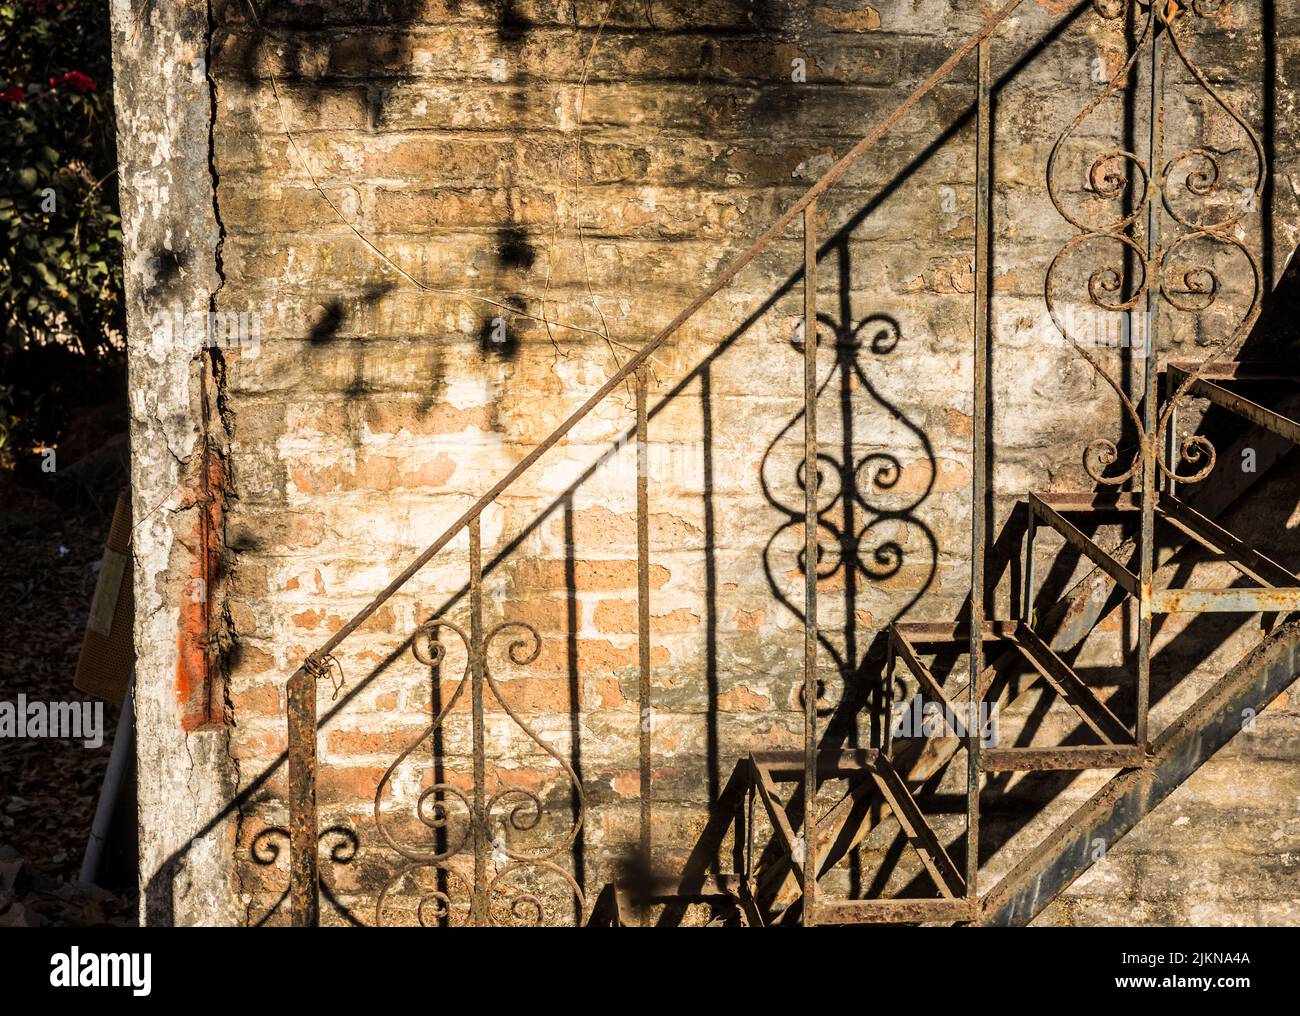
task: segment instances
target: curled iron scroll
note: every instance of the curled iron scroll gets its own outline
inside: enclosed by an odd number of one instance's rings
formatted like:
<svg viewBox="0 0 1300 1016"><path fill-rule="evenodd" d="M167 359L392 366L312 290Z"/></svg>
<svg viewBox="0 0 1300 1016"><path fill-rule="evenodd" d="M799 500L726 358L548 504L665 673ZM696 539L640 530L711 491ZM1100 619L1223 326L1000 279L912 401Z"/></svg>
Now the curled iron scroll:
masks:
<svg viewBox="0 0 1300 1016"><path fill-rule="evenodd" d="M576 901L580 924L587 906L580 885L553 859L572 847L582 826L586 807L581 783L569 762L519 715L492 672L488 657L494 643L512 635L505 652L512 665L525 666L538 658L543 643L535 627L523 621L505 621L493 626L482 639L478 654L484 684L510 718L530 740L558 764L572 786L577 806L569 834L538 852L525 852L509 845L509 832L523 833L538 829L546 812L542 796L528 787L506 785L499 788L477 809L470 792L444 781L422 789L415 803L415 817L425 829L445 834L451 831L453 814L463 813L463 825L442 850L432 850L401 842L382 806L396 771L413 752L435 734L463 697L475 660L474 642L464 629L449 620L433 619L419 626L412 638L411 651L420 664L433 668L445 662L447 648L437 637L445 629L457 635L468 657L453 693L434 718L389 765L375 790L374 811L376 826L385 843L408 862L385 882L376 899L375 922L383 924L385 906L406 878L431 871L440 877L440 888L419 893L414 915L423 927L455 922L455 915L464 912L462 923L499 924L493 903L503 903L513 922L542 923L546 915L544 900L534 891L510 886L506 880L524 870L558 878ZM484 884L475 885L451 863L453 858L470 850L487 852L489 846L497 864L497 873ZM481 761L485 748L475 736L474 755ZM493 837L493 827L500 825L501 836Z"/></svg>
<svg viewBox="0 0 1300 1016"><path fill-rule="evenodd" d="M1133 479L1149 454L1162 474L1183 484L1205 479L1215 467L1216 453L1211 440L1195 433L1177 442L1177 462L1165 463L1158 450L1178 404L1204 372L1234 350L1258 316L1263 281L1258 262L1244 244L1225 230L1240 224L1262 194L1267 167L1263 144L1248 122L1209 82L1185 49L1178 20L1189 10L1202 19L1221 12L1222 0L1161 0L1140 5L1147 9L1131 51L1121 68L1058 136L1047 163L1048 194L1060 214L1078 230L1053 259L1045 275L1044 298L1054 326L1115 393L1139 440L1132 457L1113 472L1121 454L1114 440L1101 436L1087 443L1083 457L1085 470L1096 483L1119 486ZM1096 309L1129 314L1155 287L1164 305L1181 314L1199 315L1218 302L1226 292L1222 274L1209 260L1179 264L1200 241L1240 253L1249 267L1252 290L1248 307L1169 397L1157 418L1154 434L1148 434L1136 406L1113 375L1062 320L1053 291L1067 258L1096 240L1119 244L1142 276L1124 295L1122 270L1111 262L1093 269L1088 275L1087 298ZM1101 199L1120 200L1134 187L1141 187L1127 214L1092 223L1069 209L1058 186L1059 160L1066 144L1088 117L1126 83L1139 57L1160 31L1191 78L1243 132L1254 155L1255 171L1249 187L1242 188L1240 206L1225 216L1198 215L1178 198L1179 188L1202 205L1222 207L1212 199L1226 197L1225 152L1201 144L1181 149L1154 168L1135 154L1117 147L1094 158L1085 175L1086 189ZM1133 231L1158 189L1161 209L1183 230L1160 249L1135 238ZM1094 11L1105 20L1119 20L1130 10L1128 0L1093 0ZM1152 116L1163 122L1162 95ZM1191 468L1188 474L1177 473L1179 463ZM1130 180L1129 171L1136 171L1141 180Z"/></svg>
<svg viewBox="0 0 1300 1016"><path fill-rule="evenodd" d="M1248 139L1254 162L1253 178L1249 186L1240 189L1236 210L1211 222L1186 213L1173 198L1176 189L1171 184L1176 168L1187 167L1183 182L1187 192L1200 200L1220 195L1226 186L1223 158L1228 153L1203 146L1184 148L1168 159L1160 173L1163 208L1185 231L1163 251L1161 267L1162 277L1168 278L1182 249L1204 240L1236 252L1248 265L1251 287L1249 304L1237 321L1168 398L1158 420L1155 447L1159 447L1173 413L1190 388L1215 364L1236 349L1259 315L1264 280L1257 257L1239 240L1226 230L1241 223L1263 194L1267 172L1265 149L1257 133L1234 106L1225 100L1187 53L1175 17L1165 13L1166 35L1179 61L1206 94L1231 119ZM1189 297L1175 296L1169 287L1162 286L1162 294L1171 307L1187 313L1199 313L1217 302L1223 290L1220 274L1207 263L1184 266L1178 274ZM1176 464L1155 460L1163 474L1182 483L1194 483L1210 475L1217 458L1213 443L1203 436L1194 434L1178 443L1179 459L1196 470L1188 476L1178 474ZM1191 9L1201 19L1221 12L1222 0L1192 0Z"/></svg>
<svg viewBox="0 0 1300 1016"><path fill-rule="evenodd" d="M447 801L458 801L464 809L465 821L460 835L449 841L449 845L439 852L421 849L400 842L388 825L382 803L385 792L398 768L415 750L438 730L461 698L469 675L470 640L462 628L448 620L430 620L419 627L412 638L412 654L423 664L431 667L440 665L445 658L446 648L436 637L440 630L446 629L455 633L465 647L467 659L459 681L450 698L430 724L393 760L378 783L374 798L374 815L377 829L388 846L407 860L420 864L435 864L460 853L473 833L473 807L465 791L448 783L438 783L424 789L416 801L416 817L423 826L436 832L450 829L452 816Z"/></svg>
<svg viewBox="0 0 1300 1016"><path fill-rule="evenodd" d="M585 815L585 799L580 781L568 761L518 714L497 682L486 659L486 652L496 637L515 630L517 637L509 643L507 653L512 663L523 666L535 661L541 650L541 638L536 629L526 622L514 620L500 623L490 630L484 640L485 650L484 675L487 685L511 719L536 745L557 762L572 785L577 803L577 810L569 834L550 848L534 854L516 852L502 841L499 849L512 861L533 863L550 860L570 848L580 831ZM497 791L488 801L486 812L489 819L498 805L512 798L518 799L500 820L502 825L518 831L528 831L538 826L544 813L543 802L536 792L526 788L508 785Z"/></svg>

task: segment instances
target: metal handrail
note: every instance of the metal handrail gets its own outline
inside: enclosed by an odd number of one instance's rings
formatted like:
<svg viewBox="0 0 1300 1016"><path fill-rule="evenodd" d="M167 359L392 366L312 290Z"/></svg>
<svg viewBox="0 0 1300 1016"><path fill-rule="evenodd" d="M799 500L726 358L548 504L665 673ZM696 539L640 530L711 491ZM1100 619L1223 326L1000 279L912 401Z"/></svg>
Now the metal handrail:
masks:
<svg viewBox="0 0 1300 1016"><path fill-rule="evenodd" d="M970 36L872 131L862 138L777 219L703 291L528 454L516 464L350 620L304 660L287 682L290 833L290 893L294 925L314 925L317 921L316 799L316 681L337 665L330 654L461 532L470 528L473 576L480 570L479 520L484 510L608 396L632 377L637 385L639 452L645 443L645 396L647 360L675 333L802 215L804 220L805 326L805 398L815 398L815 389L809 388L815 343L815 249L813 218L817 198L829 189L970 54L980 49L982 83L987 83L987 41L1021 4L1022 0L1008 0L998 11L984 15L984 25ZM816 616L806 619L804 669L806 782L813 781L815 649ZM649 619L645 569L646 545L641 531L638 550L643 698L647 690L648 660L645 637ZM649 788L645 786L649 739L642 733L642 848L648 849ZM812 405L806 407L806 475L814 474L816 431ZM645 530L644 478L639 465L638 529ZM807 576L810 609L816 596L814 569ZM806 514L811 520L815 484L808 483ZM807 535L810 556L816 538L810 522ZM808 793L805 805L811 810L814 795ZM811 886L805 904L811 909ZM485 675L476 674L476 687Z"/></svg>
<svg viewBox="0 0 1300 1016"><path fill-rule="evenodd" d="M1009 0L998 12L987 16L985 25L971 36L897 107L877 128L863 138L808 189L802 197L781 216L686 308L641 348L587 400L518 463L365 606L307 659L319 664L437 554L606 397L635 374L664 343L746 267L777 237L904 117L918 101L946 79L955 67L984 41L1020 6L1022 0Z"/></svg>

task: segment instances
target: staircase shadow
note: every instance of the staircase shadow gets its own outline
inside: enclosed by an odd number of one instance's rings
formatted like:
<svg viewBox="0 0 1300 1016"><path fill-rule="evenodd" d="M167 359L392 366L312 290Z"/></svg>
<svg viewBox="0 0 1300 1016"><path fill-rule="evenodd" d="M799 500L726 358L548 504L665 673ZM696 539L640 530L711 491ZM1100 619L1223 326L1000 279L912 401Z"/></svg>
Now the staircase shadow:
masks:
<svg viewBox="0 0 1300 1016"><path fill-rule="evenodd" d="M840 701L828 709L823 748L857 744L860 715L866 709L872 738L879 737L884 692L877 666L879 637L864 648L858 644L865 636L850 619L841 645L827 636L821 648L833 657L843 689ZM860 571L868 578L881 566L873 551L862 561L862 530L854 531L860 512L870 527L881 520L909 521L907 511L897 515L872 509L856 492L838 505L842 517L827 529L848 589L848 573ZM706 422L709 418L708 389L710 372L723 356L765 314L796 287L802 275L796 271L752 316L719 342L715 350L650 409L652 419L699 384ZM855 217L820 248L819 257L838 255L843 272L849 233L874 211L945 144L972 123L972 110L968 108L930 145L893 178ZM843 307L837 317L825 319L829 333L835 336L835 369L842 378L859 377L872 399L883 408L889 405L869 386L870 371L861 365L853 343L862 326L852 327L853 316ZM574 494L595 476L601 464L593 464L484 566L485 575L492 573L559 511L571 521ZM705 607L709 644L709 767L710 798L718 800L720 776L716 723L716 651L717 607L712 590ZM249 781L227 807L212 817L194 837L199 839L227 818L252 806L274 799L269 782L283 768L286 756L282 755ZM321 716L320 727L327 726L411 647L409 637L363 676L350 681L350 688ZM181 848L150 882L149 891L156 907L167 909L173 889L171 879L190 848ZM1016 526L1024 523L1015 517L998 537L993 556L996 567L1015 569ZM441 615L461 604L468 593L468 584L445 599L433 613ZM576 598L571 543L566 551L567 593L570 603ZM835 472L857 478L857 468L849 469L850 457L844 454L835 464ZM569 639L570 676L576 674L577 657L572 630ZM577 738L572 758L580 775L581 751ZM1052 585L1061 585L1065 580L1055 569L1047 578ZM634 436L630 429L611 445L611 451ZM581 871L583 849L574 849L576 870ZM706 431L706 463L715 454ZM1011 78L1028 57L1010 70L997 84ZM892 566L892 550L886 549L886 569ZM711 512L711 488L706 487L705 500ZM1068 18L1055 31L1057 35L1074 20ZM915 601L920 592L895 616L901 616ZM925 580L924 592L934 577L932 556L930 578ZM789 509L769 498L771 504L789 514ZM797 613L796 604L786 601L786 608ZM853 618L852 599L845 617ZM1034 50L1035 54L1048 44L1049 38ZM275 908L259 920L270 920ZM888 318L867 318L885 324ZM798 417L786 426L796 426ZM926 454L933 458L926 442Z"/></svg>
<svg viewBox="0 0 1300 1016"><path fill-rule="evenodd" d="M1257 623L1251 617L1234 614L1199 614L1152 653L1150 704L1153 710L1175 693L1199 663L1210 658ZM992 823L982 823L980 866L988 864L1008 843L1081 778L1080 772L1037 773L1008 791L1009 774L990 776L986 788L998 792L997 835L987 835ZM1260 316L1232 359L1294 362L1300 351L1300 331L1294 309L1300 302L1300 261L1293 252L1278 284L1269 293ZM1274 534L1268 553L1284 567L1300 571L1300 539L1288 527L1298 501L1240 499L1229 508L1229 515L1248 512L1249 531ZM1222 450L1251 430L1251 425L1238 415L1211 405L1195 432L1208 438ZM1054 561L1036 603L1053 603L1063 596L1082 556L1067 544ZM917 796L934 813L964 814L965 796L931 791ZM1180 551L1160 571L1176 585L1190 579L1197 554ZM1121 666L1117 671L1125 677L1111 702L1112 708L1130 713L1135 709L1133 680ZM1300 467L1300 449L1291 449L1274 468L1292 477ZM1127 596L1113 589L1098 622L1117 610L1123 610ZM1060 655L1067 665L1075 667L1087 648L1087 638ZM1157 640L1172 616L1157 614L1152 623L1153 640ZM1062 742L1071 743L1086 736L1088 727L1079 723ZM955 858L965 854L964 835L947 845ZM918 878L904 888L903 893L924 891L925 883ZM1242 587L1251 583L1239 577L1229 584ZM1023 540L1022 520L1014 542ZM1233 463L1221 462L1216 468L1233 468ZM960 753L949 766L965 760ZM1201 483L1213 484L1213 474Z"/></svg>
<svg viewBox="0 0 1300 1016"><path fill-rule="evenodd" d="M703 437L706 478L716 453L709 423L711 376L725 355L783 300L796 291L802 280L801 268L787 276L758 307L718 342L710 353L648 408L651 423L678 400L698 392L706 425ZM830 255L838 256L837 271L844 272L849 267L845 256L851 235L947 144L973 124L974 103L964 106L945 127L818 248L818 262ZM595 478L607 458L636 439L631 426L610 443L608 451L580 473L567 488L483 564L484 579L496 572L553 518L572 506L574 495ZM864 694L876 701L883 701L883 691L872 688L871 673L862 667L862 661L879 658L879 635L865 652L859 649L857 666L843 653L846 687L854 692L841 701L828 719L827 734L843 744L856 735L857 695ZM711 642L706 659L709 797L715 801L720 791L720 761L717 734L717 661L715 648L719 614L715 591L704 602L706 631ZM410 635L360 677L349 676L348 686L319 718L319 728L326 728L411 649ZM225 819L248 808L277 800L269 784L285 768L286 752L250 779L229 805L205 824L199 835L209 832ZM176 865L189 851L182 847L152 881L159 899L168 898ZM468 582L429 611L432 616L443 616L465 603L470 592ZM1000 78L1005 83L1064 29L1060 24ZM713 489L706 479L704 495L706 519L713 513ZM888 317L867 318L880 330L889 331ZM707 549L710 572L716 548L710 542ZM565 594L572 601L577 594L571 582ZM888 404L877 394L874 401L881 406ZM577 658L573 646L569 646L571 662ZM1084 3L1067 23L1088 7ZM861 335L863 322L851 331ZM842 308L843 320L852 320Z"/></svg>

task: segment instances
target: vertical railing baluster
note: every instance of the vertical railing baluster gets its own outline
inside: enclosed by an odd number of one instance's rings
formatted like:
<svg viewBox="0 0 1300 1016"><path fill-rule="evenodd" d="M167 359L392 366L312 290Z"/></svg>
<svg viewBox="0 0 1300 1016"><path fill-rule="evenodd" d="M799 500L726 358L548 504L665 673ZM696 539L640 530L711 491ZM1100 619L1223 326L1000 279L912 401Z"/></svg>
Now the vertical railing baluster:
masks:
<svg viewBox="0 0 1300 1016"><path fill-rule="evenodd" d="M980 744L982 695L980 687L984 664L983 633L985 610L987 455L988 346L991 338L989 285L991 250L991 103L990 42L984 38L978 47L975 240L972 477L972 527L968 712L966 723L967 777L966 852L965 879L966 899L973 907L978 897Z"/></svg>
<svg viewBox="0 0 1300 1016"><path fill-rule="evenodd" d="M639 656L638 704L639 714L640 820L640 847L642 863L649 867L651 856L652 787L651 762L651 711L649 543L648 486L648 435L647 404L648 372L644 364L635 373L636 414L637 512L638 652Z"/></svg>
<svg viewBox="0 0 1300 1016"><path fill-rule="evenodd" d="M897 655L895 642L891 637L886 644L886 663L884 675L884 707L883 712L884 720L881 737L881 750L887 759L892 757L894 726L894 677L896 669Z"/></svg>
<svg viewBox="0 0 1300 1016"><path fill-rule="evenodd" d="M470 653L472 708L473 796L474 848L473 923L480 926L489 924L487 893L488 819L485 800L484 689L485 650L483 620L481 528L480 516L476 515L469 522L470 606Z"/></svg>
<svg viewBox="0 0 1300 1016"><path fill-rule="evenodd" d="M818 482L816 401L817 361L816 273L817 249L815 221L816 204L813 200L804 210L804 335L805 452L804 463L805 510L805 569L806 581L804 667L804 783L803 858L797 860L804 872L804 888L801 916L803 925L815 925L815 894L818 862L815 823L816 774L817 625L817 494Z"/></svg>
<svg viewBox="0 0 1300 1016"><path fill-rule="evenodd" d="M1143 267L1146 285L1143 373L1143 427L1141 485L1141 512L1138 647L1135 734L1137 745L1146 747L1152 628L1151 596L1154 565L1154 508L1158 497L1156 456L1159 452L1156 428L1157 412L1155 393L1157 354L1157 329L1160 289L1159 219L1161 202L1158 168L1161 164L1163 117L1163 31L1158 18L1153 28L1150 81L1149 155L1146 262Z"/></svg>
<svg viewBox="0 0 1300 1016"><path fill-rule="evenodd" d="M304 665L293 674L287 683L288 752L291 922L294 927L315 927L319 920L316 784L317 778L317 703L316 690L317 674L314 668Z"/></svg>
<svg viewBox="0 0 1300 1016"><path fill-rule="evenodd" d="M747 803L745 833L745 865L742 873L746 880L746 891L752 894L755 865L754 857L756 793L752 779L748 784L746 792L747 796Z"/></svg>
<svg viewBox="0 0 1300 1016"><path fill-rule="evenodd" d="M1167 373L1161 376L1165 379L1163 385L1158 384L1157 390L1162 392L1161 398L1169 402L1164 456L1169 473L1164 479L1165 489L1171 497L1177 494L1177 485L1174 476L1179 457L1177 436L1178 414L1177 403L1171 399L1174 389ZM1157 408L1161 399L1157 398Z"/></svg>
<svg viewBox="0 0 1300 1016"><path fill-rule="evenodd" d="M1033 593L1035 581L1036 566L1035 543L1038 522L1031 506L1027 506L1024 564L1020 602L1020 619L1027 625L1032 627L1034 622L1033 607Z"/></svg>

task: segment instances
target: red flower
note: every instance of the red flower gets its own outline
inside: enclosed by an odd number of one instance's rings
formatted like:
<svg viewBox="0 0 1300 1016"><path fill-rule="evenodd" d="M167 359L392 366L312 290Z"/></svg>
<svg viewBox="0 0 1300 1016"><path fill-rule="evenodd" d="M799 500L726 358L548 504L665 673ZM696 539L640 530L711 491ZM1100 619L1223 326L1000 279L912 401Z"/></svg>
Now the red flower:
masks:
<svg viewBox="0 0 1300 1016"><path fill-rule="evenodd" d="M25 89L15 86L0 92L0 101L7 101L12 102L25 100L27 96Z"/></svg>
<svg viewBox="0 0 1300 1016"><path fill-rule="evenodd" d="M51 78L50 83L53 88L59 85L68 85L78 92L84 94L95 90L97 84L89 77L80 71L68 71L58 78Z"/></svg>

